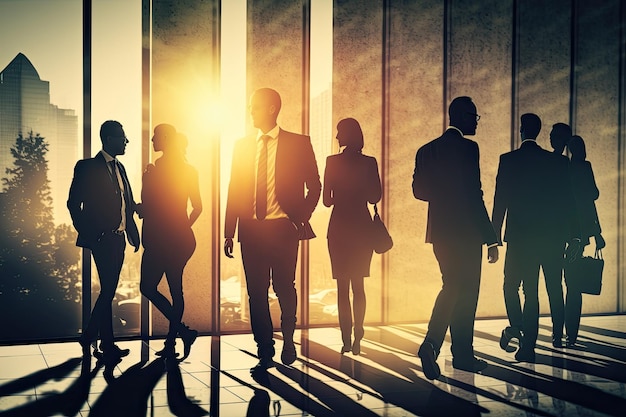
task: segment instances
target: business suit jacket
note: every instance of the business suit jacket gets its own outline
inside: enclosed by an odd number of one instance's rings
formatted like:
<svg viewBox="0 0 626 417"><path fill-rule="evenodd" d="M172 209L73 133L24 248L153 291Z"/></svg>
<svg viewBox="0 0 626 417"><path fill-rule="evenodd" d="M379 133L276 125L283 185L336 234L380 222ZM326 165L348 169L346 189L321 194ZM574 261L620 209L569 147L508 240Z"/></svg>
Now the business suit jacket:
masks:
<svg viewBox="0 0 626 417"><path fill-rule="evenodd" d="M117 184L113 181L103 154L99 152L95 157L78 161L75 166L73 179L70 188L67 204L74 226L78 233L76 245L81 247L92 248L96 244L103 234L117 229L121 221L121 206L123 197ZM140 238L134 218L135 204L131 188L123 165L118 160L119 171L124 183L126 184L128 201L126 205L126 233L129 243L136 248L140 245Z"/></svg>
<svg viewBox="0 0 626 417"><path fill-rule="evenodd" d="M581 239L586 242L590 236L594 236L601 233L601 227L596 208L595 202L599 197L599 190L596 184L592 167L590 161L571 161L569 165L569 172L572 186L572 190L576 204L577 212L577 216L579 224Z"/></svg>
<svg viewBox="0 0 626 417"><path fill-rule="evenodd" d="M506 222L504 241L532 242L538 239L565 242L576 235L573 198L569 184L567 157L555 154L543 149L532 139L523 142L519 149L501 155L498 170L492 217L494 228L501 244L501 232L505 216Z"/></svg>
<svg viewBox="0 0 626 417"><path fill-rule="evenodd" d="M477 143L464 137L458 129L448 128L442 136L422 146L416 154L412 187L415 198L429 202L426 238L427 243L458 241L485 243L490 245L496 243L497 239L484 204L480 178L479 159L479 151Z"/></svg>
<svg viewBox="0 0 626 417"><path fill-rule="evenodd" d="M308 222L319 200L321 192L321 184L316 161L309 137L280 129L277 138L275 177L275 190L277 202L293 223L300 228L308 226ZM257 139L255 135L250 135L237 141L234 150L225 217L225 238L233 238L238 224L238 235L239 241L244 241L252 235L255 186L255 161L257 145Z"/></svg>

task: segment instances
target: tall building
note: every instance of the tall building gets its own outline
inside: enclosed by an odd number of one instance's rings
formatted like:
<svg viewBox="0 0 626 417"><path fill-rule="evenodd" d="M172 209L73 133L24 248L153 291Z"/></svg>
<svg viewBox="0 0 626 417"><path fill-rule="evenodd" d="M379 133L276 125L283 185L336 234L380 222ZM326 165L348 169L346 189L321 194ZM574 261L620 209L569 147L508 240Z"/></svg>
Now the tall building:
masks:
<svg viewBox="0 0 626 417"><path fill-rule="evenodd" d="M0 177L6 177L6 168L12 168L14 160L10 150L19 134L27 137L31 131L45 138L48 144L48 177L50 183L55 223L67 223L71 222L66 206L67 195L73 172L73 166L78 156L78 119L73 109L61 109L50 103L49 81L41 80L37 71L25 55L19 53L0 73Z"/></svg>
<svg viewBox="0 0 626 417"><path fill-rule="evenodd" d="M323 90L319 95L313 97L311 101L311 113L310 117L311 123L309 129L310 136L318 164L321 168L325 163L326 157L330 155L333 151L333 145L335 138L332 123L332 92L330 84L327 89Z"/></svg>

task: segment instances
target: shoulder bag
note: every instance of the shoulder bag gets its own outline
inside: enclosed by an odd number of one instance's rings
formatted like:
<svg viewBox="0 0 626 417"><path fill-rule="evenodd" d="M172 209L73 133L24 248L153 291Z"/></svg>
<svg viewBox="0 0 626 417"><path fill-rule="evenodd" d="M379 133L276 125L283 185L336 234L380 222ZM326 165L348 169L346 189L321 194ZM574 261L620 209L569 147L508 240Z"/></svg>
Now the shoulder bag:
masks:
<svg viewBox="0 0 626 417"><path fill-rule="evenodd" d="M378 212L377 206L378 205L374 204L374 215L372 219L371 233L371 237L373 249L376 253L381 254L386 252L390 250L393 246L393 242L392 238L389 233Z"/></svg>

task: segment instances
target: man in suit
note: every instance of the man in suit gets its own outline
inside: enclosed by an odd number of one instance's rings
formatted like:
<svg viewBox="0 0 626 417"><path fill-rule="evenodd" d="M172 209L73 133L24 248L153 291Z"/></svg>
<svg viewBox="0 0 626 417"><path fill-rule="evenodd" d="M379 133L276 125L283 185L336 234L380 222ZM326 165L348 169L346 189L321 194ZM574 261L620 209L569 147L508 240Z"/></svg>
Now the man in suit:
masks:
<svg viewBox="0 0 626 417"><path fill-rule="evenodd" d="M225 217L225 240L224 249L226 256L233 258L233 240L237 226L249 298L251 326L257 346L259 362L251 371L264 371L273 365L274 347L273 330L268 301L268 289L271 281L281 307L281 328L283 336L282 362L287 365L293 363L297 357L293 337L296 321L297 296L295 286L295 274L299 240L311 238L309 220L320 198L321 186L316 160L309 137L283 130L276 124L281 105L280 95L273 89L261 88L253 93L250 103L251 117L257 132L241 139L235 144Z"/></svg>
<svg viewBox="0 0 626 417"><path fill-rule="evenodd" d="M114 360L128 355L129 349L120 349L114 342L112 315L112 302L115 295L124 258L125 235L137 253L140 242L138 230L133 217L135 205L131 188L123 165L118 161L117 156L124 154L128 142L121 124L116 121L106 121L101 125L100 134L102 149L95 157L77 161L67 203L74 226L78 233L77 245L91 250L98 272L100 283L100 293L93 308L90 319L79 341L85 354L89 354L91 344L95 346L99 334L101 354L97 350L93 353Z"/></svg>
<svg viewBox="0 0 626 417"><path fill-rule="evenodd" d="M512 338L519 338L521 346L514 356L519 361L534 362L539 318L538 283L540 267L543 272L549 292L552 314L556 318L554 332L556 337L561 340L563 324L563 295L561 283L562 266L566 243L575 233L567 214L571 195L568 191L567 163L563 164L559 155L543 149L535 142L541 128L541 120L536 114L526 113L521 116L520 130L522 143L519 149L501 155L497 175L492 217L493 225L501 245L501 229L506 215L506 226L504 239L507 243L504 271L504 299L510 326L504 329L501 336L500 346L510 352L509 343ZM519 294L520 284L524 287L524 305L522 310ZM569 249L575 249L573 243Z"/></svg>
<svg viewBox="0 0 626 417"><path fill-rule="evenodd" d="M479 149L477 143L463 136L475 134L479 118L476 107L470 97L456 97L449 106L450 125L442 136L424 145L417 151L412 185L415 198L429 202L426 236L426 243L431 243L442 273L443 286L435 302L425 339L418 352L427 379L436 379L441 375L436 360L449 326L452 341L453 367L471 372L479 372L487 367L487 362L475 358L473 348L473 329L479 291L483 244L488 244L488 257L490 264L498 260L497 239L491 224L483 199L480 177L479 160Z"/></svg>

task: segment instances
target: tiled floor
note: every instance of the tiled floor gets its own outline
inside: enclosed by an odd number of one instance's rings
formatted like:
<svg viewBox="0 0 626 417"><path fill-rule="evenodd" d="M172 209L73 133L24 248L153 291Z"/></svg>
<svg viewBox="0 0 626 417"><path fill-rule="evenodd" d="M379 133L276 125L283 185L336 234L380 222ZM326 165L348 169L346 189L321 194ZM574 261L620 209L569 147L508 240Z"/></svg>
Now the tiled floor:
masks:
<svg viewBox="0 0 626 417"><path fill-rule="evenodd" d="M490 366L480 375L452 369L448 344L444 345L438 360L443 375L436 381L427 380L421 371L421 364L415 353L424 336L426 324L368 327L360 356L337 353L341 345L338 328L314 329L298 332L299 360L291 367L279 365L269 371L266 378L252 378L248 369L256 363L254 343L251 334L198 338L188 359L179 364L165 363L153 354L162 346L162 341L152 341L149 345L138 341L119 342L120 346L130 348L132 353L113 369L103 369L92 360L89 367L82 363L78 342L0 347L0 416L41 416L64 415L121 417L126 416L252 416L483 416L626 416L626 316L583 317L579 349L554 349L549 342L549 319L542 318L536 364L516 363L512 354L502 351L498 345L499 334L506 322L502 320L479 320L476 325L475 350Z"/></svg>

